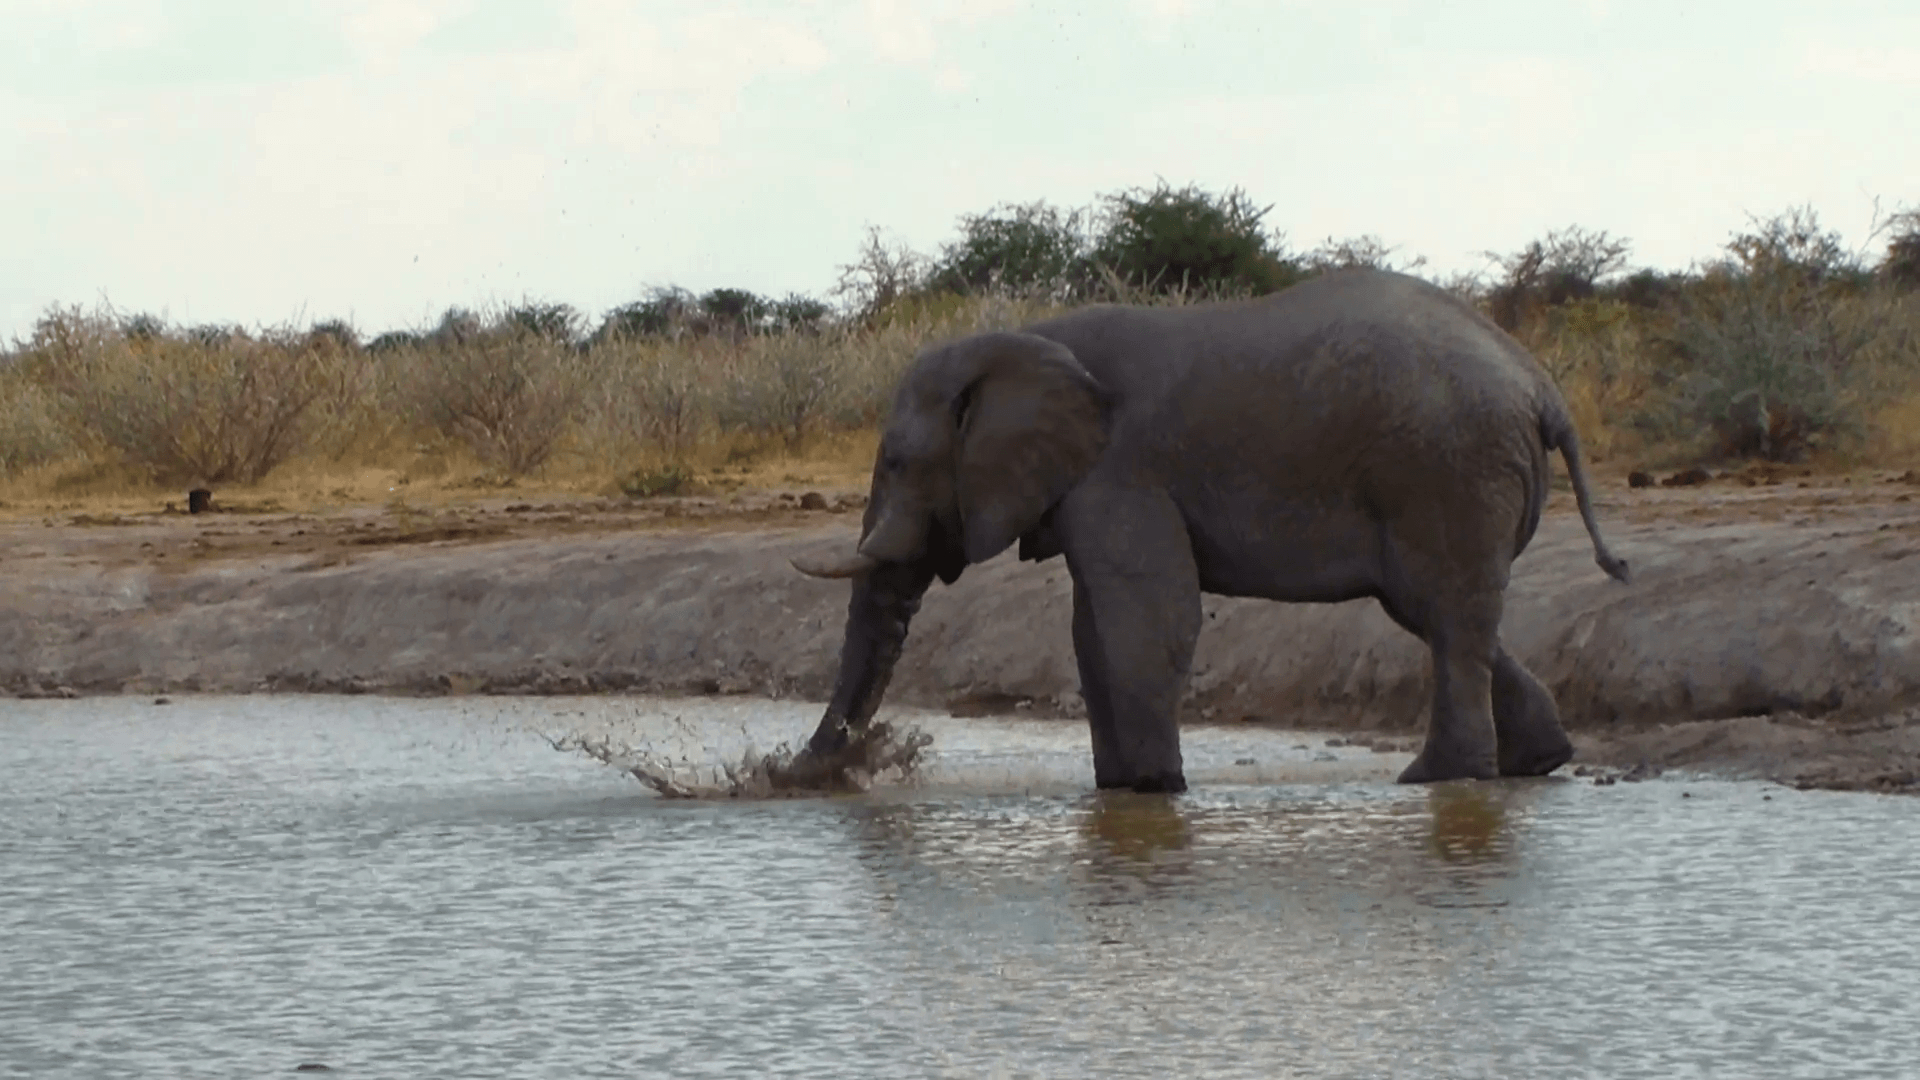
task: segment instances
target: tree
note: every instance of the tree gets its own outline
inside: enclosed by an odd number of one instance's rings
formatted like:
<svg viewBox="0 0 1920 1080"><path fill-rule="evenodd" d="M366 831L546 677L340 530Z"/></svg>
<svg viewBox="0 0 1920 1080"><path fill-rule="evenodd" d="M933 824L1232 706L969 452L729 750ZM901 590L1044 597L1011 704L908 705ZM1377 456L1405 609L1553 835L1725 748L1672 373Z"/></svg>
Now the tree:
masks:
<svg viewBox="0 0 1920 1080"><path fill-rule="evenodd" d="M440 345L464 345L478 340L484 332L485 328L481 318L471 310L458 306L452 306L445 311L436 327L426 335L426 341Z"/></svg>
<svg viewBox="0 0 1920 1080"><path fill-rule="evenodd" d="M1192 185L1176 190L1162 181L1154 188L1126 190L1103 197L1104 210L1090 259L1127 287L1160 293L1191 289L1212 292L1245 292L1257 295L1275 291L1302 278L1301 270L1286 258L1278 240L1268 236L1261 221L1272 207L1256 207L1239 188L1215 195Z"/></svg>
<svg viewBox="0 0 1920 1080"><path fill-rule="evenodd" d="M1376 269L1409 272L1425 265L1427 261L1423 255L1403 264L1396 261L1392 257L1397 248L1387 246L1379 237L1371 234L1345 239L1328 238L1301 259L1305 270L1315 274L1348 269Z"/></svg>
<svg viewBox="0 0 1920 1080"><path fill-rule="evenodd" d="M167 328L164 319L149 313L137 313L125 318L120 325L120 333L129 340L137 342L148 342L165 336Z"/></svg>
<svg viewBox="0 0 1920 1080"><path fill-rule="evenodd" d="M1867 274L1861 257L1846 247L1837 231L1824 228L1811 206L1794 207L1765 220L1750 219L1749 231L1736 234L1725 246L1726 254L1709 269L1738 276L1782 279L1817 288L1830 284L1850 287L1864 284Z"/></svg>
<svg viewBox="0 0 1920 1080"><path fill-rule="evenodd" d="M770 320L776 329L788 332L817 330L831 313L831 306L819 299L799 293L791 293L786 297L771 304Z"/></svg>
<svg viewBox="0 0 1920 1080"><path fill-rule="evenodd" d="M675 286L654 286L644 298L615 308L605 315L593 338L597 344L611 339L669 335L684 323L686 316L697 307L697 301L691 291Z"/></svg>
<svg viewBox="0 0 1920 1080"><path fill-rule="evenodd" d="M832 293L842 300L857 318L870 319L880 314L897 301L920 287L926 279L929 269L926 259L901 243L888 243L877 226L870 226L854 261L839 268L839 277Z"/></svg>
<svg viewBox="0 0 1920 1080"><path fill-rule="evenodd" d="M1004 204L981 214L962 215L959 222L961 238L945 245L931 273L930 283L937 288L960 293L1002 289L1021 293L1069 291L1083 273L1086 243L1084 214L1079 211L1064 211L1041 201L1024 204Z"/></svg>
<svg viewBox="0 0 1920 1080"><path fill-rule="evenodd" d="M1595 296L1602 282L1624 270L1630 242L1572 225L1534 241L1513 255L1503 256L1490 251L1484 254L1499 266L1502 275L1489 294L1490 315L1499 326L1511 332L1536 311Z"/></svg>
<svg viewBox="0 0 1920 1080"><path fill-rule="evenodd" d="M404 349L417 348L422 342L422 336L416 332L404 330L382 332L367 345L367 351L374 354L381 354Z"/></svg>
<svg viewBox="0 0 1920 1080"><path fill-rule="evenodd" d="M706 323L705 330L709 333L722 332L737 335L755 330L770 312L772 305L770 301L748 290L732 288L716 288L699 297L698 307Z"/></svg>
<svg viewBox="0 0 1920 1080"><path fill-rule="evenodd" d="M1879 272L1889 281L1902 288L1920 289L1920 210L1910 210L1894 215L1889 224L1886 252L1879 266Z"/></svg>
<svg viewBox="0 0 1920 1080"><path fill-rule="evenodd" d="M585 319L569 304L527 301L507 311L504 321L507 327L546 341L563 344L572 344L579 336Z"/></svg>
<svg viewBox="0 0 1920 1080"><path fill-rule="evenodd" d="M188 341L205 348L217 348L230 344L243 335L239 327L216 323L205 323L188 328L184 334Z"/></svg>
<svg viewBox="0 0 1920 1080"><path fill-rule="evenodd" d="M358 330L345 320L339 319L330 319L313 323L306 334L309 345L329 346L345 353L360 349L360 336Z"/></svg>

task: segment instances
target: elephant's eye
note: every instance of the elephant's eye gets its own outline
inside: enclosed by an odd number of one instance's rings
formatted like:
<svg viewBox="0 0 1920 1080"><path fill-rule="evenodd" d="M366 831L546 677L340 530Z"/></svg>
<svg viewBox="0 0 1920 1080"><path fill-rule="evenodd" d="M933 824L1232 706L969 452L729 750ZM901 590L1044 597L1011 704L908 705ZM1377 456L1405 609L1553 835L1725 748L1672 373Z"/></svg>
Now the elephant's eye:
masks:
<svg viewBox="0 0 1920 1080"><path fill-rule="evenodd" d="M901 471L905 466L904 458L896 452L889 451L882 454L881 462L882 469L889 473L896 473Z"/></svg>

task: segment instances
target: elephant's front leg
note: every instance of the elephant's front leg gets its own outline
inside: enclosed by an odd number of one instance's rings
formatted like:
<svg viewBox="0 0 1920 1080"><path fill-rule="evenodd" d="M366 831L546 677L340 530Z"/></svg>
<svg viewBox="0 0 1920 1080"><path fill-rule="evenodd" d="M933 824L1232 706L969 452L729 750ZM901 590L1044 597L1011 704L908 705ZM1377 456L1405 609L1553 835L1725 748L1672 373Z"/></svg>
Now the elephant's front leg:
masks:
<svg viewBox="0 0 1920 1080"><path fill-rule="evenodd" d="M1129 788L1133 786L1134 776L1120 747L1111 700L1107 692L1108 679L1099 638L1094 628L1094 612L1092 600L1086 589L1076 580L1073 591L1073 612L1072 633L1083 698L1087 711L1096 786L1101 789Z"/></svg>
<svg viewBox="0 0 1920 1080"><path fill-rule="evenodd" d="M1082 487L1063 505L1061 518L1075 591L1074 639L1092 733L1096 781L1100 787L1169 792L1186 791L1176 712L1189 678L1201 619L1198 576L1183 519L1166 494L1152 491L1104 491Z"/></svg>

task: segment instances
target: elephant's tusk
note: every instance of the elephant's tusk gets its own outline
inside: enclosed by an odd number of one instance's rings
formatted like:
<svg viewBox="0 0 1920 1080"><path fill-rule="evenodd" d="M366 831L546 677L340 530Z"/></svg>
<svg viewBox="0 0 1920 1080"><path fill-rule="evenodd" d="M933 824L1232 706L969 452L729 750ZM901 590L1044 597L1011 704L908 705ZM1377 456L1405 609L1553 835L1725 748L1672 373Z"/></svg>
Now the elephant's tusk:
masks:
<svg viewBox="0 0 1920 1080"><path fill-rule="evenodd" d="M789 562L796 570L810 577L833 579L851 578L876 566L877 560L856 552L838 561L823 561L810 559L804 556L790 558Z"/></svg>

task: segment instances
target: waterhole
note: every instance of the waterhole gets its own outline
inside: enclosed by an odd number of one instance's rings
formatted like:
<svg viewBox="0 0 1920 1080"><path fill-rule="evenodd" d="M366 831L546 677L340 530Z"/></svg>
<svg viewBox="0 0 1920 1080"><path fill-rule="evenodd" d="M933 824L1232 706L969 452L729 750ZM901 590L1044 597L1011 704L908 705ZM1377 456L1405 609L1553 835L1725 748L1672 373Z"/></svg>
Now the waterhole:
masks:
<svg viewBox="0 0 1920 1080"><path fill-rule="evenodd" d="M0 704L0 1076L266 1076L324 1063L340 1076L580 1077L589 1076L1895 1076L1920 1061L1920 800L1717 781L1680 773L1606 786L1563 780L1407 788L1390 782L1404 760L1307 733L1195 726L1185 734L1191 792L1179 798L1093 794L1082 724L885 712L893 724L931 736L910 776L873 776L863 790L805 799L665 799L629 774L548 740L596 734L695 768L744 760L810 733L819 706L747 701L178 697L166 708L132 697Z"/></svg>

